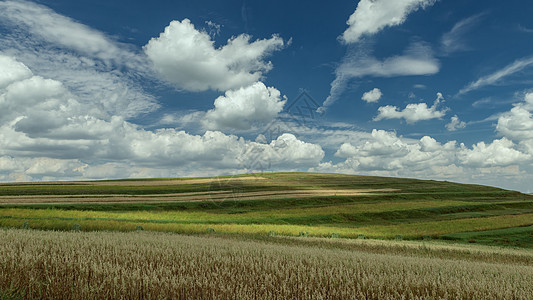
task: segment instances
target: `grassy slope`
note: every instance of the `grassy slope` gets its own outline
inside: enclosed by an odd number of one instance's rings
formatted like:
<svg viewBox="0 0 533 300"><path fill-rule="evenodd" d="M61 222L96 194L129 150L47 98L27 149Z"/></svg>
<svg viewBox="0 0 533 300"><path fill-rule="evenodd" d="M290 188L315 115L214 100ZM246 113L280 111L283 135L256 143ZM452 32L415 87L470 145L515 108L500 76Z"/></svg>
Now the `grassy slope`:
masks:
<svg viewBox="0 0 533 300"><path fill-rule="evenodd" d="M0 185L0 196L72 195L79 197L102 196L97 203L43 204L22 205L14 203L0 205L0 227L25 227L49 229L72 229L76 223L83 230L134 230L141 227L146 230L170 231L186 233L224 232L257 235L300 235L355 237L398 238L408 239L439 238L476 243L533 247L533 196L484 186L409 179L310 173L268 173L258 175L261 179L251 181L237 180L233 177L222 177L211 182L191 183L169 180L167 184L151 184L154 180L128 180L100 182L84 182L57 184L20 184ZM187 202L157 202L143 203L141 196L137 202L106 203L106 197L113 195L160 195L196 192L215 192L233 191L220 201L213 201L206 195L205 201ZM252 192L287 191L304 189L319 190L395 189L395 191L349 196L311 196L296 198L281 198L257 197L253 200L239 199Z"/></svg>

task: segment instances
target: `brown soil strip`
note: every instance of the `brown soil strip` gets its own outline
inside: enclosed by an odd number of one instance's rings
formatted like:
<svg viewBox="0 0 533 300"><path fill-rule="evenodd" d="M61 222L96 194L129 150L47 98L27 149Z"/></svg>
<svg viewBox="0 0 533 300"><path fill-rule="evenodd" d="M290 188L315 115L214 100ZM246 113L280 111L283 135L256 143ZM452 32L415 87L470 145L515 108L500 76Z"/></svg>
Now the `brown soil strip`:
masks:
<svg viewBox="0 0 533 300"><path fill-rule="evenodd" d="M276 191L243 192L219 191L190 193L170 194L144 195L99 195L67 196L63 195L55 196L51 195L41 196L4 196L0 197L0 204L62 204L85 203L135 203L158 202L186 202L209 201L231 201L290 198L300 198L322 196L351 196L370 195L376 193L386 193L398 191L394 189L360 189L358 190L298 190Z"/></svg>
<svg viewBox="0 0 533 300"><path fill-rule="evenodd" d="M0 186L28 186L51 185L81 186L150 186L173 185L193 184L222 183L227 183L233 181L261 181L267 179L266 177L258 176L246 176L242 177L227 177L219 178L215 177L211 178L193 178L189 179L185 178L179 179L143 180L130 180L108 181L83 181L75 182L77 181L63 182L60 181L56 182L34 182L0 183Z"/></svg>

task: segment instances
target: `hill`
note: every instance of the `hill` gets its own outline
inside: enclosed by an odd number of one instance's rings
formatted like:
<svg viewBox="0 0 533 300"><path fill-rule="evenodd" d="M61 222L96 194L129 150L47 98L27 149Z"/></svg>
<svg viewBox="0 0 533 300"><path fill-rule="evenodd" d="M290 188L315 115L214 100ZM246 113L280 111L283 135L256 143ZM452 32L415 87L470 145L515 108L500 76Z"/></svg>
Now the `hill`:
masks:
<svg viewBox="0 0 533 300"><path fill-rule="evenodd" d="M0 226L7 227L89 231L98 230L125 231L146 230L185 233L236 234L254 237L283 236L302 236L392 239L434 239L483 244L533 247L533 196L491 187L425 180L317 173L262 173L208 178L153 179L100 181L0 184Z"/></svg>

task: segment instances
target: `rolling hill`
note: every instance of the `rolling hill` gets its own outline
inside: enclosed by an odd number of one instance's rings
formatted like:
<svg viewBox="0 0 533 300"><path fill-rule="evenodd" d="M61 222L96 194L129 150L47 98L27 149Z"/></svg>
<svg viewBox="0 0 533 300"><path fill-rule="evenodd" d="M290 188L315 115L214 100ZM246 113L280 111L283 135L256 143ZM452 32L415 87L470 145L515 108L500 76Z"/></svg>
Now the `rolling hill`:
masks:
<svg viewBox="0 0 533 300"><path fill-rule="evenodd" d="M262 173L206 178L178 178L70 182L16 183L0 184L0 226L5 227L92 231L96 230L125 231L145 230L197 234L237 234L249 236L299 236L426 240L433 239L493 245L533 247L533 196L492 187L436 181L351 175L312 173Z"/></svg>

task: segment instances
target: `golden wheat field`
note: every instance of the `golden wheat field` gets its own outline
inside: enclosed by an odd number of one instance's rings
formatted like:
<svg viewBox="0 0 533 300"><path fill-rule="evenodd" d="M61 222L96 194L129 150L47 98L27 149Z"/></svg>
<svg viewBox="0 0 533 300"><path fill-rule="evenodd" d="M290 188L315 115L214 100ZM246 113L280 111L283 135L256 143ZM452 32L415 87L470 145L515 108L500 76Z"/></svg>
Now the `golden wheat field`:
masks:
<svg viewBox="0 0 533 300"><path fill-rule="evenodd" d="M5 299L428 299L531 299L533 295L533 253L525 248L516 250L474 245L449 245L423 242L321 239L315 238L281 238L271 237L260 240L247 240L237 237L212 235L194 236L149 232L62 232L14 229L0 229L0 289Z"/></svg>

